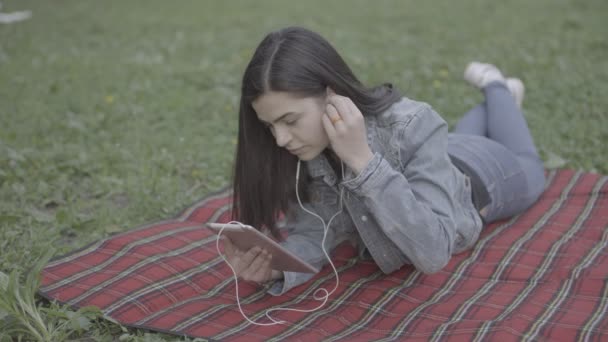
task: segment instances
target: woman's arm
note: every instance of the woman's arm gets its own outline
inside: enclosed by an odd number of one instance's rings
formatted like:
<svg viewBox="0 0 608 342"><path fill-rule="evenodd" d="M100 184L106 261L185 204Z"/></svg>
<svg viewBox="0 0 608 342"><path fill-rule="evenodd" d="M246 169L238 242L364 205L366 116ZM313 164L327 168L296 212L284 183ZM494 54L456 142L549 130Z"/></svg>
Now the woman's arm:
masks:
<svg viewBox="0 0 608 342"><path fill-rule="evenodd" d="M343 185L357 197L377 224L377 229L371 232L367 231L362 237L371 254L384 272L388 273L402 266L404 262L396 264L394 260L382 260L392 252L401 253L418 269L426 273L435 273L446 265L452 254L455 230L454 215L455 202L458 198L454 192L456 179L454 177L453 166L447 154L447 123L426 104L421 106L409 121L399 128L398 134L400 170L396 170L377 152L361 173L352 179L343 181Z"/></svg>

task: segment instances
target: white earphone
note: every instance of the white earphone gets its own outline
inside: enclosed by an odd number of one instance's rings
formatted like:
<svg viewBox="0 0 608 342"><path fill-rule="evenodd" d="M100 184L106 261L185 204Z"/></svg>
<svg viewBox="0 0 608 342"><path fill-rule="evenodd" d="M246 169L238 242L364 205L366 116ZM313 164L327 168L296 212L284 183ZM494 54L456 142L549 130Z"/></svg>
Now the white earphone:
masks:
<svg viewBox="0 0 608 342"><path fill-rule="evenodd" d="M321 216L305 208L302 203L299 194L298 187L300 172L301 161L298 160L296 175L296 195L299 205L303 210L319 219L323 225L324 229L324 233L321 245L323 251L333 270L336 277L336 282L334 288L330 291L324 288L318 288L313 294L314 299L322 302L315 308L306 310L286 308L281 308L270 309L265 312L265 315L272 323L257 323L248 318L243 311L240 302L238 288L238 278L236 272L227 260L225 256L220 252L219 243L220 238L223 231L224 227L219 231L216 243L216 248L219 254L233 272L235 283L235 288L237 304L242 315L246 320L252 324L262 326L269 326L279 324L285 324L289 322L274 319L270 314L271 312L280 311L313 312L323 307L326 303L329 297L339 287L339 276L336 268L330 258L325 246L326 237L331 223L342 211L343 187L340 191L339 211L334 214L326 224ZM342 161L341 166L342 178L344 178L344 166ZM228 223L244 224L237 221L233 221Z"/></svg>

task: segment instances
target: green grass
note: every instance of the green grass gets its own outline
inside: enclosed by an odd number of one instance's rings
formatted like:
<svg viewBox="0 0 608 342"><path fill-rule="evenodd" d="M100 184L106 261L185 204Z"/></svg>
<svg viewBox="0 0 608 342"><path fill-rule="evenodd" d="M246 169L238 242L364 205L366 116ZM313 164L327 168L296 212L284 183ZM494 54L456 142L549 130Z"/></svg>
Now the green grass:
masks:
<svg viewBox="0 0 608 342"><path fill-rule="evenodd" d="M241 74L256 45L267 31L293 24L306 26L326 36L338 49L362 80L369 84L391 81L409 97L429 102L452 124L482 96L464 83L461 75L466 62L477 60L493 62L511 75L521 76L528 88L524 106L534 138L548 166L558 166L608 174L608 162L603 145L608 141L608 31L605 24L608 5L604 0L575 1L551 0L490 2L486 1L328 1L285 2L161 1L11 1L3 1L3 11L32 10L31 20L0 27L0 267L3 275L11 274L26 285L26 273L52 248L56 256L142 223L170 216L191 202L229 183L237 125L237 105ZM101 340L163 340L162 335L150 335L94 320L90 313L74 313L62 307L45 305L38 309L44 322L92 321L85 328L67 324L68 337ZM0 311L0 321L9 318Z"/></svg>

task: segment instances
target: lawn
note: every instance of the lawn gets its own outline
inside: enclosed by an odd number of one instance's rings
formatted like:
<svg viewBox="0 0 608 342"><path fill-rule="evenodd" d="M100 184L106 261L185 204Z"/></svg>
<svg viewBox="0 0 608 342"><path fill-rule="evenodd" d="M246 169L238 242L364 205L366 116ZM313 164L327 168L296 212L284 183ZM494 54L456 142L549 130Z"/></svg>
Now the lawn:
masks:
<svg viewBox="0 0 608 342"><path fill-rule="evenodd" d="M551 0L491 2L478 0L456 1L305 1L295 2L271 1L2 1L2 12L32 10L32 18L21 22L0 25L0 271L4 276L19 271L22 285L32 267L48 252L59 255L145 222L171 216L190 203L229 184L237 126L237 108L241 75L255 47L266 32L288 25L300 25L316 30L331 41L366 85L392 81L406 96L430 103L452 125L460 115L481 100L481 95L462 80L463 67L472 59L495 63L509 75L522 77L527 89L524 107L532 133L548 168L563 167L608 174L608 160L604 146L608 139L608 30L606 24L608 5L604 0L573 1ZM87 321L92 314L80 313L80 323L66 327L71 339L172 340L166 336L147 334L102 321ZM53 307L41 313L43 322L65 322L69 310ZM0 310L0 322L11 318Z"/></svg>

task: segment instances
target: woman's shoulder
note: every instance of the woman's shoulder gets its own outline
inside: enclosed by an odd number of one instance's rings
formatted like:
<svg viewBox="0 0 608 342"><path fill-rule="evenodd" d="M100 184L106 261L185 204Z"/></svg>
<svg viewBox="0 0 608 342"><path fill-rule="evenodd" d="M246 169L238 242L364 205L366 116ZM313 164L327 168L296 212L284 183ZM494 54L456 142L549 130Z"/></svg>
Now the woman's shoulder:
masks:
<svg viewBox="0 0 608 342"><path fill-rule="evenodd" d="M436 120L443 121L428 103L411 99L404 96L398 101L393 104L386 110L376 117L377 125L380 126L392 126L396 124L410 124L415 119L423 117L435 118Z"/></svg>

